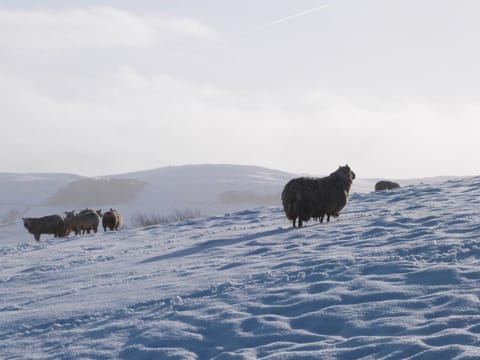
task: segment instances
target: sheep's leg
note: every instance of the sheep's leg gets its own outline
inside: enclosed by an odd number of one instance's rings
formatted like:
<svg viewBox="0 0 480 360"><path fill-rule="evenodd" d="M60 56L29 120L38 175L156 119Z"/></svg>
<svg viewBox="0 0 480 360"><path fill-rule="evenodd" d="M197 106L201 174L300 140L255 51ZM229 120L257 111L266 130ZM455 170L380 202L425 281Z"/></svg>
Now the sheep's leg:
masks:
<svg viewBox="0 0 480 360"><path fill-rule="evenodd" d="M302 220L303 219L299 218L298 225L298 227L302 227Z"/></svg>
<svg viewBox="0 0 480 360"><path fill-rule="evenodd" d="M323 213L320 217L320 223L323 223L325 213L324 215Z"/></svg>
<svg viewBox="0 0 480 360"><path fill-rule="evenodd" d="M330 214L327 214L327 224L330 220Z"/></svg>

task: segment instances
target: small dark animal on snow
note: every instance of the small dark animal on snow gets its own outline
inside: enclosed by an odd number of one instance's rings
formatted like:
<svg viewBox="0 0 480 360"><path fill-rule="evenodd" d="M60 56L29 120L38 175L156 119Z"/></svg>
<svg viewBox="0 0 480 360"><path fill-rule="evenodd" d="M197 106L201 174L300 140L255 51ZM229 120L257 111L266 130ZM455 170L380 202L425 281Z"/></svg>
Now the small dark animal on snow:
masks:
<svg viewBox="0 0 480 360"><path fill-rule="evenodd" d="M298 227L302 227L303 222L317 217L322 223L326 214L328 223L330 220L330 216L338 217L341 210L345 207L347 203L352 182L355 178L355 174L347 164L346 166L340 166L337 170L326 177L319 178L303 177L292 179L285 186L282 193L282 203L287 218L293 222L294 228L298 218Z"/></svg>
<svg viewBox="0 0 480 360"><path fill-rule="evenodd" d="M102 218L102 224L105 232L107 228L112 231L114 230L118 230L119 226L123 225L122 224L122 217L120 213L116 210L111 208L110 210L105 212Z"/></svg>
<svg viewBox="0 0 480 360"><path fill-rule="evenodd" d="M34 218L22 218L25 228L32 234L33 234L36 241L40 241L40 234L52 234L56 237L61 237L68 236L71 230L68 224L65 219L58 215L49 215L44 217Z"/></svg>
<svg viewBox="0 0 480 360"><path fill-rule="evenodd" d="M388 190L397 189L395 188L400 188L400 186L398 183L390 181L384 180L380 181L375 184L375 191Z"/></svg>

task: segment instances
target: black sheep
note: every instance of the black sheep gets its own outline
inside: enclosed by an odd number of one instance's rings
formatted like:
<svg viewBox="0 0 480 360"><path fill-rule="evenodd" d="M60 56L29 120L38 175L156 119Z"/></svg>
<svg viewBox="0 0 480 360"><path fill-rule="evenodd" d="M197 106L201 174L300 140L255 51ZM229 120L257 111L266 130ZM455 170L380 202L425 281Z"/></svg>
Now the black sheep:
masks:
<svg viewBox="0 0 480 360"><path fill-rule="evenodd" d="M348 165L341 166L327 177L317 178L302 177L290 180L285 186L282 195L282 202L285 213L288 219L293 221L293 226L296 227L296 221L298 218L298 227L302 227L303 221L307 221L311 218L318 218L322 223L326 214L327 222L329 222L331 216L337 217L342 209L346 206L353 179L355 179L355 174Z"/></svg>

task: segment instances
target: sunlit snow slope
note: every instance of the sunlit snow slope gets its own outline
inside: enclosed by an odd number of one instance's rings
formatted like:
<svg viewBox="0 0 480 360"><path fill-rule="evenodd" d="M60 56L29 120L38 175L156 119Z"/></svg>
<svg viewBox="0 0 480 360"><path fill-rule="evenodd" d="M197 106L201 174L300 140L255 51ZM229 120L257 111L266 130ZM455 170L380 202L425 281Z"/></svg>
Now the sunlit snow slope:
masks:
<svg viewBox="0 0 480 360"><path fill-rule="evenodd" d="M167 225L125 230L120 232L54 239L47 236L36 244L31 235L5 238L0 249L0 359L385 359L480 359L480 181L479 177L447 181L442 184L410 186L388 192L353 194L342 216L327 224L309 223L302 229L292 229L280 208L262 208Z"/></svg>

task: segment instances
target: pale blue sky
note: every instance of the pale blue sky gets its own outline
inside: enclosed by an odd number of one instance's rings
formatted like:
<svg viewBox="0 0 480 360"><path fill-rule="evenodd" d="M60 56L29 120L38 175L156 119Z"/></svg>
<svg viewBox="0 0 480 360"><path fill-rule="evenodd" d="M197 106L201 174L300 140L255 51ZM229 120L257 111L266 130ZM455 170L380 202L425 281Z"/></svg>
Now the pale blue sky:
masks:
<svg viewBox="0 0 480 360"><path fill-rule="evenodd" d="M406 178L445 175L474 175L479 173L476 162L480 147L476 137L480 130L480 97L478 92L480 53L477 44L479 3L472 1L314 1L299 0L229 1L0 1L0 117L5 125L0 137L5 155L0 158L0 172L71 172L86 175L102 175L172 165L203 163L253 164L299 173L324 174L347 162L362 177Z"/></svg>

